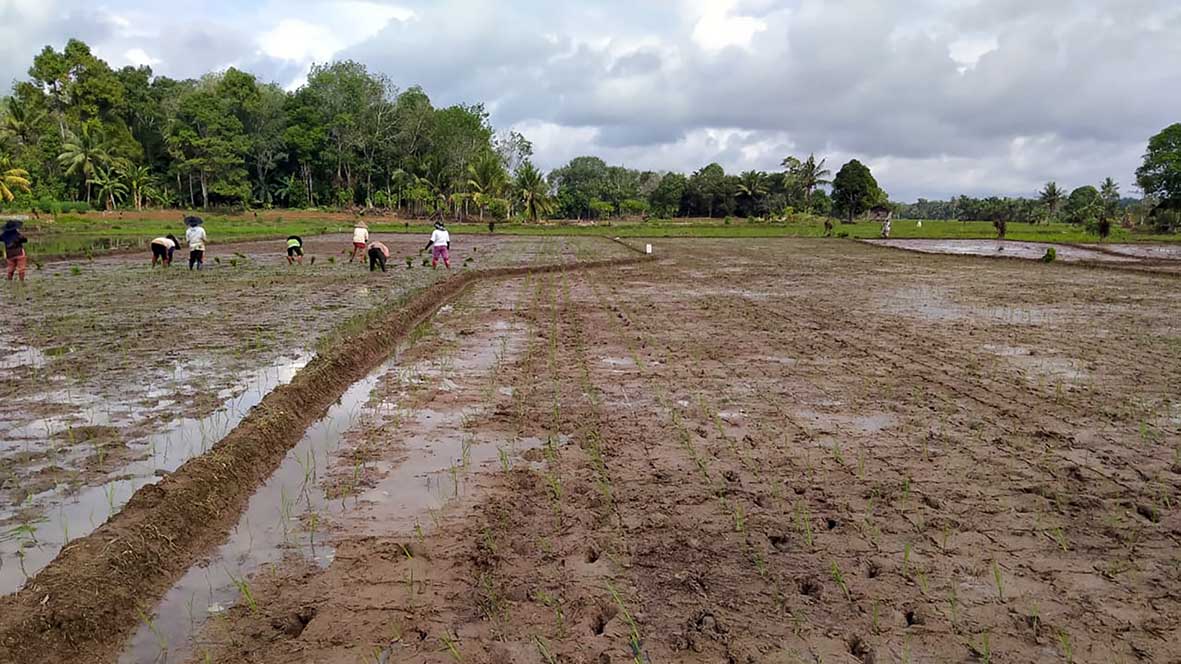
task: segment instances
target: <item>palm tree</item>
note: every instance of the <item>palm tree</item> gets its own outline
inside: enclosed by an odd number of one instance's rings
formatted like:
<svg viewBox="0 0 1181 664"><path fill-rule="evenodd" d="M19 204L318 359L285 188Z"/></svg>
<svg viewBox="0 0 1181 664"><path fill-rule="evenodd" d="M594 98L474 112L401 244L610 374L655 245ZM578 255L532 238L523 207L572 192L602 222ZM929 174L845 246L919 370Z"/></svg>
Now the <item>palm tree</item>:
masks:
<svg viewBox="0 0 1181 664"><path fill-rule="evenodd" d="M467 183L472 192L471 199L476 203L480 210L480 218L483 222L483 215L488 202L500 195L507 183L507 175L503 165L498 156L491 152L486 152L478 157L475 161L468 166L469 179Z"/></svg>
<svg viewBox="0 0 1181 664"><path fill-rule="evenodd" d="M134 206L137 211L142 210L142 206L145 198L145 191L151 188L154 183L154 178L151 173L149 168L145 166L134 166L124 170L122 173L126 178Z"/></svg>
<svg viewBox="0 0 1181 664"><path fill-rule="evenodd" d="M1103 200L1106 213L1113 214L1118 207L1120 198L1119 184L1110 177L1106 177L1101 185L1100 192L1101 199Z"/></svg>
<svg viewBox="0 0 1181 664"><path fill-rule="evenodd" d="M13 190L22 191L29 194L31 190L30 174L26 170L12 166L7 156L0 155L0 202L11 202L15 197Z"/></svg>
<svg viewBox="0 0 1181 664"><path fill-rule="evenodd" d="M1046 206L1051 219L1055 216L1064 198L1064 193L1054 181L1049 181L1039 194L1041 203Z"/></svg>
<svg viewBox="0 0 1181 664"><path fill-rule="evenodd" d="M105 139L100 130L91 131L93 125L87 123L82 125L80 133L68 132L63 147L63 151L58 157L58 161L65 170L67 176L78 176L83 179L86 189L86 202L91 202L91 178L95 175L96 169L109 163L111 159L106 146Z"/></svg>
<svg viewBox="0 0 1181 664"><path fill-rule="evenodd" d="M816 160L814 154L810 154L808 158L802 162L796 158L790 156L784 159L782 164L788 173L788 177L804 192L806 206L810 208L810 199L813 191L820 186L831 184L831 171L825 168L826 159Z"/></svg>
<svg viewBox="0 0 1181 664"><path fill-rule="evenodd" d="M517 170L515 185L521 199L526 215L536 223L541 216L550 214L553 210L553 203L549 195L549 187L540 171L526 160Z"/></svg>
<svg viewBox="0 0 1181 664"><path fill-rule="evenodd" d="M21 104L15 97L9 97L8 102L8 107L3 124L0 128L0 134L5 134L11 136L19 143L23 145L30 145L36 142L36 128L46 116L45 112L34 109L30 110L25 104Z"/></svg>
<svg viewBox="0 0 1181 664"><path fill-rule="evenodd" d="M117 202L125 197L128 191L127 185L122 182L119 174L115 169L96 165L93 177L87 181L87 185L93 185L98 188L97 195L104 204L104 209L117 209Z"/></svg>
<svg viewBox="0 0 1181 664"><path fill-rule="evenodd" d="M768 193L768 189L767 182L768 176L764 173L757 171L751 170L740 174L737 189L739 196L749 199L751 202L753 212L753 206L756 201Z"/></svg>

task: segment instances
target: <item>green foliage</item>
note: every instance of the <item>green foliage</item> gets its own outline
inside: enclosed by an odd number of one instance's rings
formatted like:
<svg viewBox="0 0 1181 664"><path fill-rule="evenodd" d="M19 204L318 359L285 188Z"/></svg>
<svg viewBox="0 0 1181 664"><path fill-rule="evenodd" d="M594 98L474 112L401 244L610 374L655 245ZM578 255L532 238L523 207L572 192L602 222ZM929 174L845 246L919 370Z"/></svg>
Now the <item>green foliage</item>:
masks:
<svg viewBox="0 0 1181 664"><path fill-rule="evenodd" d="M869 169L855 158L844 165L834 178L832 195L834 206L834 212L852 222L855 217L864 213L874 206L885 203L887 198L885 192L881 190Z"/></svg>
<svg viewBox="0 0 1181 664"><path fill-rule="evenodd" d="M1181 208L1181 123L1176 123L1167 127L1151 138L1142 164L1136 172L1137 183L1144 193L1159 200L1167 207L1176 209Z"/></svg>
<svg viewBox="0 0 1181 664"><path fill-rule="evenodd" d="M1045 263L1053 263L1056 259L1056 250L1053 246L1049 248L1047 248L1046 252L1041 260Z"/></svg>
<svg viewBox="0 0 1181 664"><path fill-rule="evenodd" d="M1076 188L1067 199L1064 211L1065 221L1074 224L1084 224L1093 223L1094 219L1098 217L1102 211L1103 205L1099 191L1094 186L1087 185Z"/></svg>

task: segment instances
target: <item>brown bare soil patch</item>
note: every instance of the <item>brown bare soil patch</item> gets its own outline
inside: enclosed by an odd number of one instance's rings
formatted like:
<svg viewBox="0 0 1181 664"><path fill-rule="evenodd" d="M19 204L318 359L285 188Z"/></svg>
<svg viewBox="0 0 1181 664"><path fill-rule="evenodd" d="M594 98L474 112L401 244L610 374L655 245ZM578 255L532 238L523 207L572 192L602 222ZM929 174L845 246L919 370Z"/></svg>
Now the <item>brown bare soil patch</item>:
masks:
<svg viewBox="0 0 1181 664"><path fill-rule="evenodd" d="M480 499L418 534L399 526L358 539L338 533L336 560L324 570L295 561L252 579L256 609L237 606L211 631L197 662L485 662L1170 661L1181 657L1181 576L1177 565L1181 356L1176 314L1181 304L1171 278L1084 270L1047 270L1036 264L935 259L842 243L795 241L658 242L660 260L611 270L549 274L524 283L525 348L502 374L507 389L489 397L492 416L476 428L550 441L484 481ZM376 451L396 465L402 450L396 437Z"/></svg>

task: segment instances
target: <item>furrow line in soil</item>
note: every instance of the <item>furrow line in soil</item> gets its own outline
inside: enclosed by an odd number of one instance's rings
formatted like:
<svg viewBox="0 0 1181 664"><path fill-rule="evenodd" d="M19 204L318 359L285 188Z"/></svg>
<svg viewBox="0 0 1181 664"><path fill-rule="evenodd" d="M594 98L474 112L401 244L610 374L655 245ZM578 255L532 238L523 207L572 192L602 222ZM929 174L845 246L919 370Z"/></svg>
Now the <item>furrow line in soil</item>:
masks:
<svg viewBox="0 0 1181 664"><path fill-rule="evenodd" d="M123 510L87 536L73 541L18 593L0 599L0 660L35 664L39 662L79 661L82 652L102 651L107 659L138 621L139 611L147 610L202 553L223 539L252 493L309 427L350 385L381 364L414 327L476 280L632 265L650 260L642 257L580 263L501 268L466 271L420 292L374 327L319 354L290 383L269 393L232 432L206 453L191 460L157 484L145 486L134 495Z"/></svg>

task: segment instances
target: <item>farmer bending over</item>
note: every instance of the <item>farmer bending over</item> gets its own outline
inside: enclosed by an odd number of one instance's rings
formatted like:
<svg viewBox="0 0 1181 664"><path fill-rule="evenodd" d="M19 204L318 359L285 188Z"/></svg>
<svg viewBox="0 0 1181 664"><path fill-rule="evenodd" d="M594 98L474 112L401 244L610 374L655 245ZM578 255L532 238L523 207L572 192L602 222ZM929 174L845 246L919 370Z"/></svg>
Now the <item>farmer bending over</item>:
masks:
<svg viewBox="0 0 1181 664"><path fill-rule="evenodd" d="M19 230L22 224L20 220L8 220L5 224L3 230L0 234L0 239L4 244L6 256L7 269L6 273L8 281L13 281L14 275L18 275L21 282L25 282L27 263L27 255L24 248L27 238Z"/></svg>
<svg viewBox="0 0 1181 664"><path fill-rule="evenodd" d="M432 269L437 268L438 261L442 258L447 269L450 269L449 253L450 241L449 233L446 229L442 221L437 221L434 226L434 230L425 248L430 249L433 245L432 256Z"/></svg>
<svg viewBox="0 0 1181 664"><path fill-rule="evenodd" d="M180 245L180 241L174 235L170 234L165 236L156 238L151 242L152 258L152 268L156 267L158 261L164 267L168 267L172 264L174 250Z"/></svg>
<svg viewBox="0 0 1181 664"><path fill-rule="evenodd" d="M205 252L205 244L207 240L207 236L206 231L202 228L203 220L197 216L186 217L185 222L189 227L186 233L186 241L190 249L189 262L189 268L191 271L195 267L200 271L203 267L203 260Z"/></svg>
<svg viewBox="0 0 1181 664"><path fill-rule="evenodd" d="M286 248L287 252L287 261L289 265L298 263L302 265L303 261L303 240L298 236L292 235L287 238Z"/></svg>
<svg viewBox="0 0 1181 664"><path fill-rule="evenodd" d="M368 244L367 254L369 261L369 268L372 273L375 270L378 265L384 273L388 270L386 264L390 253L388 248L382 243L378 241L374 241Z"/></svg>
<svg viewBox="0 0 1181 664"><path fill-rule="evenodd" d="M369 232L367 228L367 222L360 220L356 224L353 234L353 247L349 262L352 263L360 251L364 251L369 240Z"/></svg>

